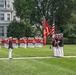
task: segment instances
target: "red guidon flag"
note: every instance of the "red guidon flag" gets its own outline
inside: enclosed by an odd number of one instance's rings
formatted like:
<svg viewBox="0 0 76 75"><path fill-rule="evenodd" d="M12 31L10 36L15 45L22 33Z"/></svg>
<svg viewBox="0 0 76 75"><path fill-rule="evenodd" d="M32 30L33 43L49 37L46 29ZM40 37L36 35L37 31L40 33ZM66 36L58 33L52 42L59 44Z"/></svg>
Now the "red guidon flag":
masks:
<svg viewBox="0 0 76 75"><path fill-rule="evenodd" d="M50 34L50 30L51 31L49 26L45 18L44 19L44 20L43 24L44 22L43 32L44 30L43 35L43 42L45 46L46 44L46 39L49 34Z"/></svg>

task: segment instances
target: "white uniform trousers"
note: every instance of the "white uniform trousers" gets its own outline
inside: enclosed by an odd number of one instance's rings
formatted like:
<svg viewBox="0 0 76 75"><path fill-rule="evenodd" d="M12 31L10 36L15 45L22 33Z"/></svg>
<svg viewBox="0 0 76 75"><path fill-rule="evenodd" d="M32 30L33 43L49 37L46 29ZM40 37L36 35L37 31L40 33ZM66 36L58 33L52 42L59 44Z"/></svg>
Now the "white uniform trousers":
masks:
<svg viewBox="0 0 76 75"><path fill-rule="evenodd" d="M28 45L24 44L24 48L28 47L26 46Z"/></svg>
<svg viewBox="0 0 76 75"><path fill-rule="evenodd" d="M56 49L57 48L53 47L54 52L54 56L56 56Z"/></svg>
<svg viewBox="0 0 76 75"><path fill-rule="evenodd" d="M34 48L34 44L32 43L28 43L28 47L33 48Z"/></svg>
<svg viewBox="0 0 76 75"><path fill-rule="evenodd" d="M59 47L59 55L60 57L64 57L63 47Z"/></svg>
<svg viewBox="0 0 76 75"><path fill-rule="evenodd" d="M54 56L59 56L59 49L56 47L54 47Z"/></svg>
<svg viewBox="0 0 76 75"><path fill-rule="evenodd" d="M12 50L13 49L9 48L9 56L8 57L9 59L12 58Z"/></svg>

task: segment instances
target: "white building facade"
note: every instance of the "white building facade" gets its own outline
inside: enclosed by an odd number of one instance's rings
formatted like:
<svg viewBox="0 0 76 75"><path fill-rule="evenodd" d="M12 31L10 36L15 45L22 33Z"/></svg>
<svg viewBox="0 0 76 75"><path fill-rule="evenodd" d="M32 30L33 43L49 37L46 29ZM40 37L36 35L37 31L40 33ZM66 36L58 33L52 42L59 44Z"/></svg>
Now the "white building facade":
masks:
<svg viewBox="0 0 76 75"><path fill-rule="evenodd" d="M13 0L0 0L0 38L4 39L5 38L7 37L7 29L9 25L10 22L11 24L11 20L12 22L15 16L15 12L13 8Z"/></svg>

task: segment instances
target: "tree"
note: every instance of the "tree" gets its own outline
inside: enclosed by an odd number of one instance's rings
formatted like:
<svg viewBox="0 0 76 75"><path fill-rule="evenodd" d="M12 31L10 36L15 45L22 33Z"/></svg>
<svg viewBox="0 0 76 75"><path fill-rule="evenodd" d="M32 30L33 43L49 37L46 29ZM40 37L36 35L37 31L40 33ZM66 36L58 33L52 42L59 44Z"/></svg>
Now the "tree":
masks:
<svg viewBox="0 0 76 75"><path fill-rule="evenodd" d="M73 17L71 15L71 14L75 8L74 9L75 5L75 0L15 0L14 6L15 6L17 16L21 18L21 20L25 21L28 20L30 21L28 22L32 25L35 25L38 30L41 31L42 34L42 28L41 27L43 24L43 17L44 15L49 23L49 25L52 25L53 14L55 16L56 24L56 30L60 30L59 29L63 31L64 30L63 25L68 23L66 22L70 19L69 18Z"/></svg>
<svg viewBox="0 0 76 75"><path fill-rule="evenodd" d="M24 22L25 26L25 36L28 37L33 37L34 36L33 32L33 28L31 27L29 22L27 21Z"/></svg>
<svg viewBox="0 0 76 75"><path fill-rule="evenodd" d="M76 0L73 0L74 4L73 10L74 9L72 13L71 14L72 17L68 19L70 20L67 21L67 24L63 25L64 31L64 36L67 38L72 39L73 42L73 39L76 39L76 9L75 11L76 7Z"/></svg>
<svg viewBox="0 0 76 75"><path fill-rule="evenodd" d="M32 31L32 27L31 29L29 22L28 24L28 21L24 22L26 23L22 22L12 21L14 22L11 22L8 28L7 33L8 38L10 36L19 38L24 37L30 37L34 36Z"/></svg>
<svg viewBox="0 0 76 75"><path fill-rule="evenodd" d="M10 24L7 31L7 36L10 37L10 36L20 38L25 36L25 25L23 23L15 21L14 21L11 23Z"/></svg>
<svg viewBox="0 0 76 75"><path fill-rule="evenodd" d="M66 26L65 24L64 35L65 37L71 39L72 38L73 39L74 38L75 40L76 36L76 24L67 24Z"/></svg>

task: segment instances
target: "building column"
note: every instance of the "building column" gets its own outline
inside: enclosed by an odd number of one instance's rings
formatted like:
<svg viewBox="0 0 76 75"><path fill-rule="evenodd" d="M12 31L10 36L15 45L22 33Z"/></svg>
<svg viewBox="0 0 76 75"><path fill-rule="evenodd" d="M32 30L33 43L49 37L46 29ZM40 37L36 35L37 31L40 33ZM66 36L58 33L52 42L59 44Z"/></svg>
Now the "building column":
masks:
<svg viewBox="0 0 76 75"><path fill-rule="evenodd" d="M4 26L4 38L8 37L7 36L7 26Z"/></svg>

